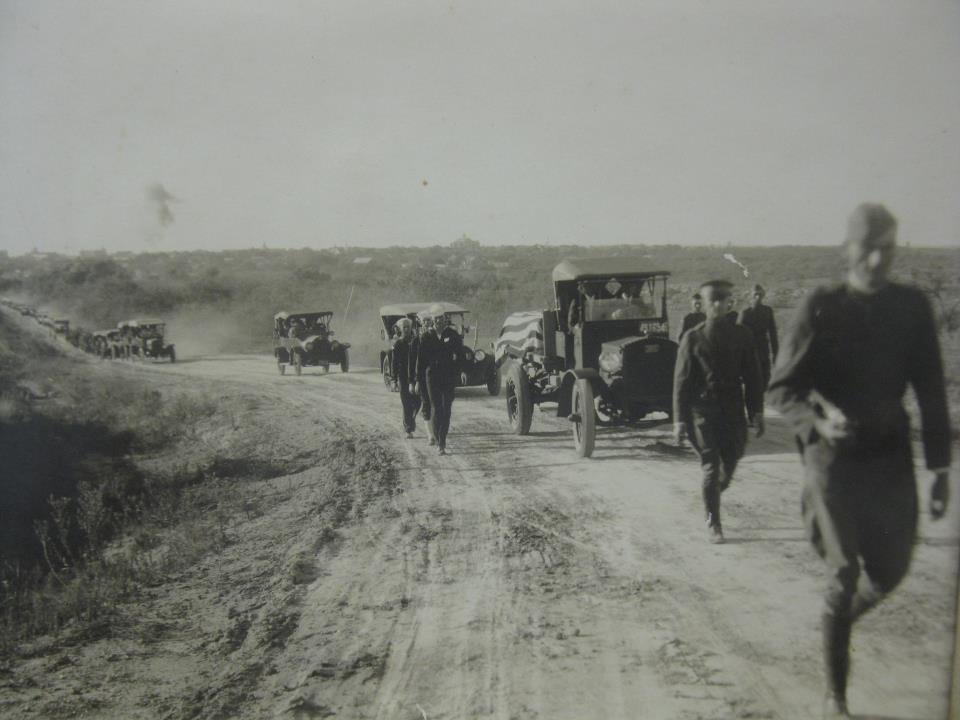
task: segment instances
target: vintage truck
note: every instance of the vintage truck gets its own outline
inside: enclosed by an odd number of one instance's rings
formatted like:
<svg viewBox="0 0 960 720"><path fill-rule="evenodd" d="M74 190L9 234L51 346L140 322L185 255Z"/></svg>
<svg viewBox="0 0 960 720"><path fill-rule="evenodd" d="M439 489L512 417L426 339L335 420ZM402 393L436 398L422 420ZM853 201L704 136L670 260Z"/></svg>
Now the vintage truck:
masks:
<svg viewBox="0 0 960 720"><path fill-rule="evenodd" d="M533 405L557 403L556 415L570 420L576 452L580 457L589 457L594 449L597 425L624 424L642 420L659 411L668 422L672 411L673 372L678 345L669 339L667 292L668 271L648 269L643 262L630 257L568 259L553 268L554 307L547 310L515 313L506 318L495 346L495 357L503 378L508 422L519 436L530 432Z"/></svg>

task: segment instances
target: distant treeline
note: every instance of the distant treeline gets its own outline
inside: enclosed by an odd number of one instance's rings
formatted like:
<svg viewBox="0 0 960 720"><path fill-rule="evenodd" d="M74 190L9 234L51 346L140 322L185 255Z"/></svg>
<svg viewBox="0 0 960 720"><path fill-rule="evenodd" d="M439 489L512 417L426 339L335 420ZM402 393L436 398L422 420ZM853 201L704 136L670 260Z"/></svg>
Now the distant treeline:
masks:
<svg viewBox="0 0 960 720"><path fill-rule="evenodd" d="M468 307L484 341L495 336L505 315L518 310L543 308L552 305L551 268L565 257L617 256L640 261L646 268L672 271L671 319L675 327L693 289L705 278L723 278L735 282L740 302L745 302L755 281L768 288L768 302L782 311L794 306L810 286L842 278L843 259L839 247L686 247L674 245L568 246L485 246L466 237L447 245L428 248L393 247L377 249L355 248L281 250L259 249L213 252L85 253L78 257L36 253L11 258L0 252L0 295L22 298L92 329L114 327L119 320L148 315L168 320L172 341L178 330L186 331L187 319L199 344L207 330L218 351L269 351L271 318L279 310L331 309L336 313L334 323L341 337L361 346L378 342L377 307L390 302L448 300ZM956 298L960 274L960 248L926 249L901 247L897 263L898 277ZM746 279L740 267L724 257L728 253L750 270ZM349 299L348 324L342 322Z"/></svg>

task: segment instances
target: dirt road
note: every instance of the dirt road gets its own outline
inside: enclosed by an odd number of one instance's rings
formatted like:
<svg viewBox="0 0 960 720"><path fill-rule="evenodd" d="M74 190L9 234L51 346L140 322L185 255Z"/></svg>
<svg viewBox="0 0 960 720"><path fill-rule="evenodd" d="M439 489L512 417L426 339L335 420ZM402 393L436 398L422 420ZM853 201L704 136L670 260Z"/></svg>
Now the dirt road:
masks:
<svg viewBox="0 0 960 720"><path fill-rule="evenodd" d="M667 426L600 431L593 459L576 460L565 421L537 412L530 437L509 435L502 401L480 388L458 390L447 457L438 457L420 427L413 441L401 438L399 396L386 391L376 370L280 376L270 357L230 356L142 366L124 364L119 371L180 383L217 383L226 392L256 392L289 408L290 427L309 424L321 415L379 435L403 458L397 469L401 490L387 515L360 524L337 542L317 547L297 537L298 498L271 517L272 531L311 568L295 594L272 593L257 606L273 603L286 624L263 662L242 646L204 665L186 637L145 655L130 652L128 672L158 673L170 686L203 678L192 707L204 707L225 683L244 687L243 701L228 705L222 716L262 717L579 719L584 718L817 718L822 694L819 625L822 567L805 540L799 518L799 463L785 423L773 415L765 438L751 441L734 484L724 496L725 546L708 544L698 492L699 467L691 451L672 448ZM960 490L954 475L954 501L947 519L934 524L924 512L913 570L895 596L856 627L850 702L858 716L908 720L946 717L960 523ZM142 698L128 705L129 716L152 717ZM231 562L248 569L256 560L248 546ZM222 603L223 622L240 623L245 616ZM111 716L91 710L85 717ZM189 597L189 579L180 588Z"/></svg>

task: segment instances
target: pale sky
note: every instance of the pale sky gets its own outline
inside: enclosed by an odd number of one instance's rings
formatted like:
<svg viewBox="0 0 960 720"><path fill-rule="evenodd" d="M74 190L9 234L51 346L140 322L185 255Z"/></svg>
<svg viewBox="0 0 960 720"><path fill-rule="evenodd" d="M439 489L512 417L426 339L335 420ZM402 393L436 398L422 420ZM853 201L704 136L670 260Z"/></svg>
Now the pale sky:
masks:
<svg viewBox="0 0 960 720"><path fill-rule="evenodd" d="M901 241L919 245L956 245L960 239L960 2L926 0L804 0L613 2L285 0L74 1L0 0L0 250L158 250L447 244L464 233L486 244L834 244L841 240L849 211L862 200L885 202L901 221Z"/></svg>

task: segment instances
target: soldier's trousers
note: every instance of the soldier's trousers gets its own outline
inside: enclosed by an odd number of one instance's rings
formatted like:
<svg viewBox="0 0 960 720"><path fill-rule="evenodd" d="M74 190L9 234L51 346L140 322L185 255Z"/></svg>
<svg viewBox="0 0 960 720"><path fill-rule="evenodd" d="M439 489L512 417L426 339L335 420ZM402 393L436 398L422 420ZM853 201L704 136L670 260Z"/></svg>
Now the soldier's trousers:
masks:
<svg viewBox="0 0 960 720"><path fill-rule="evenodd" d="M762 387L764 392L769 385L771 375L771 359L768 353L764 351L758 352L758 357L762 378Z"/></svg>
<svg viewBox="0 0 960 720"><path fill-rule="evenodd" d="M695 414L687 428L690 441L700 458L702 470L702 495L706 516L711 526L720 526L720 494L729 485L738 463L745 450L747 435L747 428L742 418L729 420L718 414L703 415Z"/></svg>
<svg viewBox="0 0 960 720"><path fill-rule="evenodd" d="M415 416L420 407L420 399L412 393L409 384L403 381L399 381L399 392L402 406L403 420L402 420L404 432L411 433L416 430Z"/></svg>
<svg viewBox="0 0 960 720"><path fill-rule="evenodd" d="M445 442L450 425L451 413L455 390L455 384L446 379L435 375L432 368L428 368L426 372L426 380L431 408L432 424L434 436L440 448L445 448Z"/></svg>
<svg viewBox="0 0 960 720"><path fill-rule="evenodd" d="M825 612L845 616L851 613L851 603L869 606L898 585L908 571L917 527L917 492L909 443L909 438L894 438L887 452L844 453L818 440L803 448L805 479L802 501L803 518L809 539L829 568L829 577L825 595ZM867 581L861 584L861 568Z"/></svg>

